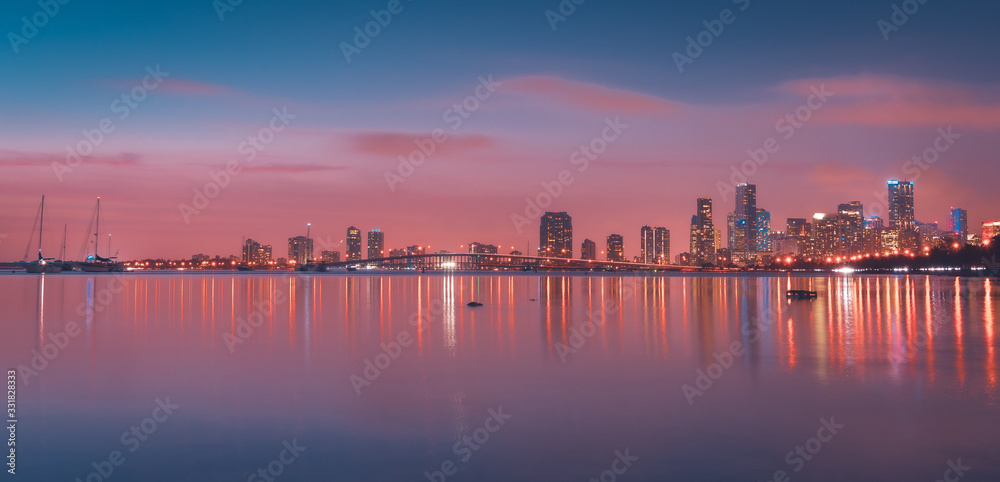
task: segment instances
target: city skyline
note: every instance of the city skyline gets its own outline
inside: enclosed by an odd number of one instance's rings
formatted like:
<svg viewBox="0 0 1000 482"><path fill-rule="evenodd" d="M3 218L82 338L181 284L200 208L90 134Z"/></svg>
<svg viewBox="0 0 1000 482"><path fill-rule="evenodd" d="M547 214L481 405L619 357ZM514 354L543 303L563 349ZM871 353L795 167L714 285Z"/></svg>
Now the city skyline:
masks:
<svg viewBox="0 0 1000 482"><path fill-rule="evenodd" d="M111 1L76 11L69 4L26 43L3 51L9 66L0 131L3 200L0 221L0 259L21 259L39 196L47 194L51 230L68 223L70 240L82 236L93 198L104 196L104 227L124 258L188 256L191 252L229 252L241 236L257 236L274 245L313 222L316 237L342 237L344 226L361 222L434 246L459 246L472 238L521 247L534 238L535 210L573 212L579 228L574 239L603 240L608 233L623 233L629 258L638 253L638 243L627 241L644 224L672 229L671 253L686 252L691 198L713 198L718 206L731 204L733 186L744 181L761 186L757 205L768 208L772 221L811 215L852 199L871 206L889 178L917 180L922 194L914 207L922 220L945 226L950 206L963 206L973 227L994 217L988 210L1000 203L993 181L1000 175L995 131L1000 127L1000 68L984 54L982 44L1000 36L977 5L929 5L889 36L876 26L893 13L889 5L850 1L820 25L794 1L732 3L737 19L688 65L673 61L719 12L720 6L664 2L631 9L597 3L582 4L564 21L552 26L544 5L517 1L495 6L450 1L422 8L409 3L367 48L345 60L342 47L371 19L372 6L296 2L295 6L245 3L221 15L208 4L178 2L127 9ZM16 34L38 9L36 2L16 2L0 27ZM546 207L532 206L547 187L559 195ZM278 44L251 33L273 30L284 34ZM788 35L814 46L808 53L783 40ZM511 221L515 214L531 221L525 226ZM457 25L450 18L478 19ZM165 28L164 14L177 20ZM724 213L714 223L724 229Z"/></svg>
<svg viewBox="0 0 1000 482"><path fill-rule="evenodd" d="M946 229L938 221L923 222L918 218L914 207L917 197L914 181L887 180L886 202L867 207L860 201L838 203L836 215L819 212L804 218L788 217L785 229L772 229L771 211L756 207L757 188L755 184L740 184L734 187L738 194L725 232L729 241L719 244L719 237L723 232L713 224L713 198L697 198L697 213L691 218L690 233L686 248L680 251L671 251L670 228L643 225L630 251L629 236L616 233L607 234L605 246L596 246L597 259L610 259L611 237L616 236L614 246L622 248L620 261L634 261L649 264L682 264L677 256L685 255L693 264L719 264L714 251L725 250L731 261L741 262L761 254L785 254L784 245L772 247L774 233L797 241L804 256L808 255L803 243L812 239L821 252L843 252L847 255L875 251L865 238L865 227L887 228L896 232L892 241L878 240L875 245L891 244L915 251L926 243L920 228L933 225L932 235L962 234L961 245L967 244L967 236L988 233L994 221L983 221L981 232L969 227L967 209L951 206L946 213ZM412 244L403 250L406 240L398 247L386 244L384 231L375 227L365 233L351 224L338 242L335 235L309 236L313 223L306 223L306 234L288 237L287 259L299 264L338 260L353 261L393 256L414 247L426 247L432 252L469 252L494 253L521 253L520 247L531 248L526 254L544 257L562 257L570 259L587 259L582 248L573 249L573 215L566 212L545 212L539 219L540 238L534 247L529 239L524 247L512 244L508 250L505 243L487 244L478 241L460 242L457 249L449 245ZM272 244L261 243L245 235L236 253L216 252L216 256L240 258L244 264L261 264L260 259L283 259L287 256L272 255ZM744 219L740 211L755 211L753 224L745 222L733 225L734 220ZM186 256L174 257L155 255L130 259L190 259ZM28 258L35 256L29 243ZM35 242L37 233L32 232L30 241ZM699 251L711 251L706 255L698 255ZM800 223L805 223L806 235L802 230ZM745 239L753 234L753 242ZM193 254L204 256L203 250Z"/></svg>

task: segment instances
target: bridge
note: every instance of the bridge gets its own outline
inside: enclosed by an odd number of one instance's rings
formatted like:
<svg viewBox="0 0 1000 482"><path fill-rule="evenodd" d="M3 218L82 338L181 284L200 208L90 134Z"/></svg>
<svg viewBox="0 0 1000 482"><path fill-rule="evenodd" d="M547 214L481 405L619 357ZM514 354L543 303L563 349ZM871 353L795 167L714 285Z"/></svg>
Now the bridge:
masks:
<svg viewBox="0 0 1000 482"><path fill-rule="evenodd" d="M406 269L444 271L453 270L525 271L620 271L643 272L677 272L700 271L697 267L674 265L667 265L559 258L548 258L518 255L467 253L443 253L439 254L421 254L320 264L320 268L348 268Z"/></svg>

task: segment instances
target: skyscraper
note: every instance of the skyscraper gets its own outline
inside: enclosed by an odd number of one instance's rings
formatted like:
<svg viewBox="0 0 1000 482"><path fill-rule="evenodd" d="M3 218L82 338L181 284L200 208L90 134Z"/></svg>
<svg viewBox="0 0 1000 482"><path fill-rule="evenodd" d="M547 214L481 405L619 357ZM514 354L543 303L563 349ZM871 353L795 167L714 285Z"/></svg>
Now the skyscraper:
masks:
<svg viewBox="0 0 1000 482"><path fill-rule="evenodd" d="M306 264L312 261L313 257L313 240L306 236L297 236L288 239L288 260L294 260L298 265Z"/></svg>
<svg viewBox="0 0 1000 482"><path fill-rule="evenodd" d="M357 228L352 226L347 229L346 246L346 261L358 261L362 259L362 246L361 231Z"/></svg>
<svg viewBox="0 0 1000 482"><path fill-rule="evenodd" d="M756 262L757 240L757 228L756 224L757 214L757 198L756 185L744 183L741 183L736 186L736 193L735 212L737 219L737 227L743 231L743 241L740 246L743 251L743 259L748 262L752 263Z"/></svg>
<svg viewBox="0 0 1000 482"><path fill-rule="evenodd" d="M798 248L798 253L802 255L807 255L812 254L812 247L811 243L812 233L812 227L808 219L802 218L787 218L787 239L794 240Z"/></svg>
<svg viewBox="0 0 1000 482"><path fill-rule="evenodd" d="M640 231L640 254L641 262L647 264L651 264L655 262L655 250L654 233L653 228L647 225L642 227Z"/></svg>
<svg viewBox="0 0 1000 482"><path fill-rule="evenodd" d="M727 214L728 247L733 257L732 262L742 261L746 258L746 229L747 221L741 218L736 212Z"/></svg>
<svg viewBox="0 0 1000 482"><path fill-rule="evenodd" d="M572 218L565 212L546 212L541 219L540 228L539 256L571 259L573 251L572 242Z"/></svg>
<svg viewBox="0 0 1000 482"><path fill-rule="evenodd" d="M949 230L959 238L959 243L963 245L967 242L969 233L968 224L967 212L965 209L952 207L949 212L948 222Z"/></svg>
<svg viewBox="0 0 1000 482"><path fill-rule="evenodd" d="M368 233L368 242L367 247L368 259L378 259L384 257L384 233L378 229L374 229Z"/></svg>
<svg viewBox="0 0 1000 482"><path fill-rule="evenodd" d="M771 230L770 226L771 222L771 213L768 211L758 207L757 211L755 224L756 228L756 238L757 242L756 247L756 252L763 253L768 253L772 252L771 235Z"/></svg>
<svg viewBox="0 0 1000 482"><path fill-rule="evenodd" d="M839 218L826 214L818 213L814 215L813 244L814 255L824 257L828 257L840 255L841 249L840 239L837 220Z"/></svg>
<svg viewBox="0 0 1000 482"><path fill-rule="evenodd" d="M716 262L715 255L718 248L717 233L713 223L712 206L712 200L709 198L699 198L697 201L697 213L693 216L692 221L690 247L690 252L695 265L713 264Z"/></svg>
<svg viewBox="0 0 1000 482"><path fill-rule="evenodd" d="M581 249L581 259L586 260L597 260L597 250L596 243L589 239L585 239L582 244Z"/></svg>
<svg viewBox="0 0 1000 482"><path fill-rule="evenodd" d="M863 204L859 201L851 201L853 202L838 205L838 221L840 233L842 252L841 254L848 255L854 255L862 253L864 249L863 243L865 222Z"/></svg>
<svg viewBox="0 0 1000 482"><path fill-rule="evenodd" d="M653 229L654 233L654 258L653 262L659 264L670 264L670 231L664 227L656 227Z"/></svg>
<svg viewBox="0 0 1000 482"><path fill-rule="evenodd" d="M902 232L914 230L915 226L914 209L914 181L904 181L892 180L888 182L888 199L889 221L889 228L898 230Z"/></svg>
<svg viewBox="0 0 1000 482"><path fill-rule="evenodd" d="M607 237L607 261L613 261L624 262L625 260L623 236L616 234L612 234Z"/></svg>

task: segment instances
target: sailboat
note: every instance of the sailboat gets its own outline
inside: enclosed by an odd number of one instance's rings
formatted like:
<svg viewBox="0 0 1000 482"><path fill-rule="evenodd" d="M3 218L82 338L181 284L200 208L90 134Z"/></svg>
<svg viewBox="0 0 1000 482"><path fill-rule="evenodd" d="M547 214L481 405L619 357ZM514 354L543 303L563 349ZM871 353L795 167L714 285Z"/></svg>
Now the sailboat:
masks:
<svg viewBox="0 0 1000 482"><path fill-rule="evenodd" d="M100 198L98 196L95 216L96 222L96 227L94 235L94 253L87 256L84 261L75 263L76 267L82 271L89 272L102 272L123 271L123 265L113 259L116 259L110 256L110 251L108 258L100 257L98 253L99 233L100 207Z"/></svg>
<svg viewBox="0 0 1000 482"><path fill-rule="evenodd" d="M42 240L44 229L44 196L42 196L39 212L39 230L38 253L38 259L25 264L25 270L29 273L58 273L62 271L62 265L57 263L50 263L54 258L44 258L42 252Z"/></svg>

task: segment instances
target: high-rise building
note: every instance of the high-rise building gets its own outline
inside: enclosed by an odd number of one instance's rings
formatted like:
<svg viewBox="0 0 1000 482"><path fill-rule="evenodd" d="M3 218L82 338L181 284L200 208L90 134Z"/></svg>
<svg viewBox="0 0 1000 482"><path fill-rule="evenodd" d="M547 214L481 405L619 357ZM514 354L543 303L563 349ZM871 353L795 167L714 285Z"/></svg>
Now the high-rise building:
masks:
<svg viewBox="0 0 1000 482"><path fill-rule="evenodd" d="M664 227L656 227L653 229L654 233L654 263L661 264L670 264L670 231Z"/></svg>
<svg viewBox="0 0 1000 482"><path fill-rule="evenodd" d="M296 261L294 262L300 265L310 263L313 259L313 240L306 236L297 236L288 239L288 259Z"/></svg>
<svg viewBox="0 0 1000 482"><path fill-rule="evenodd" d="M735 193L736 197L735 208L736 220L737 227L743 231L743 241L739 247L743 249L743 259L748 262L752 263L756 261L757 243L757 228L756 224L757 214L757 198L756 185L744 183L741 183L736 186Z"/></svg>
<svg viewBox="0 0 1000 482"><path fill-rule="evenodd" d="M851 201L853 202L838 205L838 224L841 249L843 255L856 255L861 253L865 250L863 245L865 221L863 204L859 201Z"/></svg>
<svg viewBox="0 0 1000 482"><path fill-rule="evenodd" d="M770 226L771 222L771 213L768 211L761 208L757 209L755 224L756 228L756 252L761 253L768 253L772 252L771 238L770 236L771 230Z"/></svg>
<svg viewBox="0 0 1000 482"><path fill-rule="evenodd" d="M841 248L837 217L821 213L816 213L813 218L813 247L814 255L822 257L827 257L836 256L841 254Z"/></svg>
<svg viewBox="0 0 1000 482"><path fill-rule="evenodd" d="M959 238L959 242L963 245L967 243L969 233L967 212L965 209L952 207L949 212L948 221L949 230Z"/></svg>
<svg viewBox="0 0 1000 482"><path fill-rule="evenodd" d="M988 244L992 242L993 238L1000 235L1000 221L988 221L983 223L982 228L982 232L981 237L983 244Z"/></svg>
<svg viewBox="0 0 1000 482"><path fill-rule="evenodd" d="M572 218L565 212L546 212L541 219L540 228L539 256L571 259L573 251L572 242Z"/></svg>
<svg viewBox="0 0 1000 482"><path fill-rule="evenodd" d="M727 218L728 238L728 248L731 252L733 263L738 262L746 259L746 254L747 250L746 245L747 241L746 234L746 227L747 223L746 219L741 219L736 212L728 214Z"/></svg>
<svg viewBox="0 0 1000 482"><path fill-rule="evenodd" d="M882 239L882 232L884 229L884 221L875 215L865 220L865 224L863 238L863 246L862 251L869 255L883 252Z"/></svg>
<svg viewBox="0 0 1000 482"><path fill-rule="evenodd" d="M597 247L595 242L589 239L585 239L581 246L581 259L586 260L597 260Z"/></svg>
<svg viewBox="0 0 1000 482"><path fill-rule="evenodd" d="M346 246L346 261L358 261L362 259L362 246L361 231L357 228L352 226L347 229Z"/></svg>
<svg viewBox="0 0 1000 482"><path fill-rule="evenodd" d="M654 235L653 228L647 225L642 227L640 231L640 258L642 263L649 264L654 263L655 258Z"/></svg>
<svg viewBox="0 0 1000 482"><path fill-rule="evenodd" d="M340 263L341 255L339 251L321 251L321 261L324 263Z"/></svg>
<svg viewBox="0 0 1000 482"><path fill-rule="evenodd" d="M272 259L272 249L271 245L262 245L251 238L246 239L242 248L242 263L249 265L268 265Z"/></svg>
<svg viewBox="0 0 1000 482"><path fill-rule="evenodd" d="M607 237L607 261L613 261L624 262L625 260L623 236L616 234L612 234Z"/></svg>
<svg viewBox="0 0 1000 482"><path fill-rule="evenodd" d="M799 249L799 254L808 255L812 255L812 226L808 219L802 218L787 218L786 237L795 241Z"/></svg>
<svg viewBox="0 0 1000 482"><path fill-rule="evenodd" d="M921 247L934 247L941 239L940 230L937 222L929 223L924 223L917 221L916 224L916 228L919 238Z"/></svg>
<svg viewBox="0 0 1000 482"><path fill-rule="evenodd" d="M892 180L888 182L889 228L900 230L901 232L914 230L915 226L914 207L914 181L904 181Z"/></svg>
<svg viewBox="0 0 1000 482"><path fill-rule="evenodd" d="M715 253L719 247L718 232L713 224L712 203L711 198L698 198L697 203L697 213L692 218L690 246L690 255L695 265L716 264Z"/></svg>
<svg viewBox="0 0 1000 482"><path fill-rule="evenodd" d="M379 259L384 257L384 233L378 229L374 229L368 233L368 240L367 247L368 259Z"/></svg>

